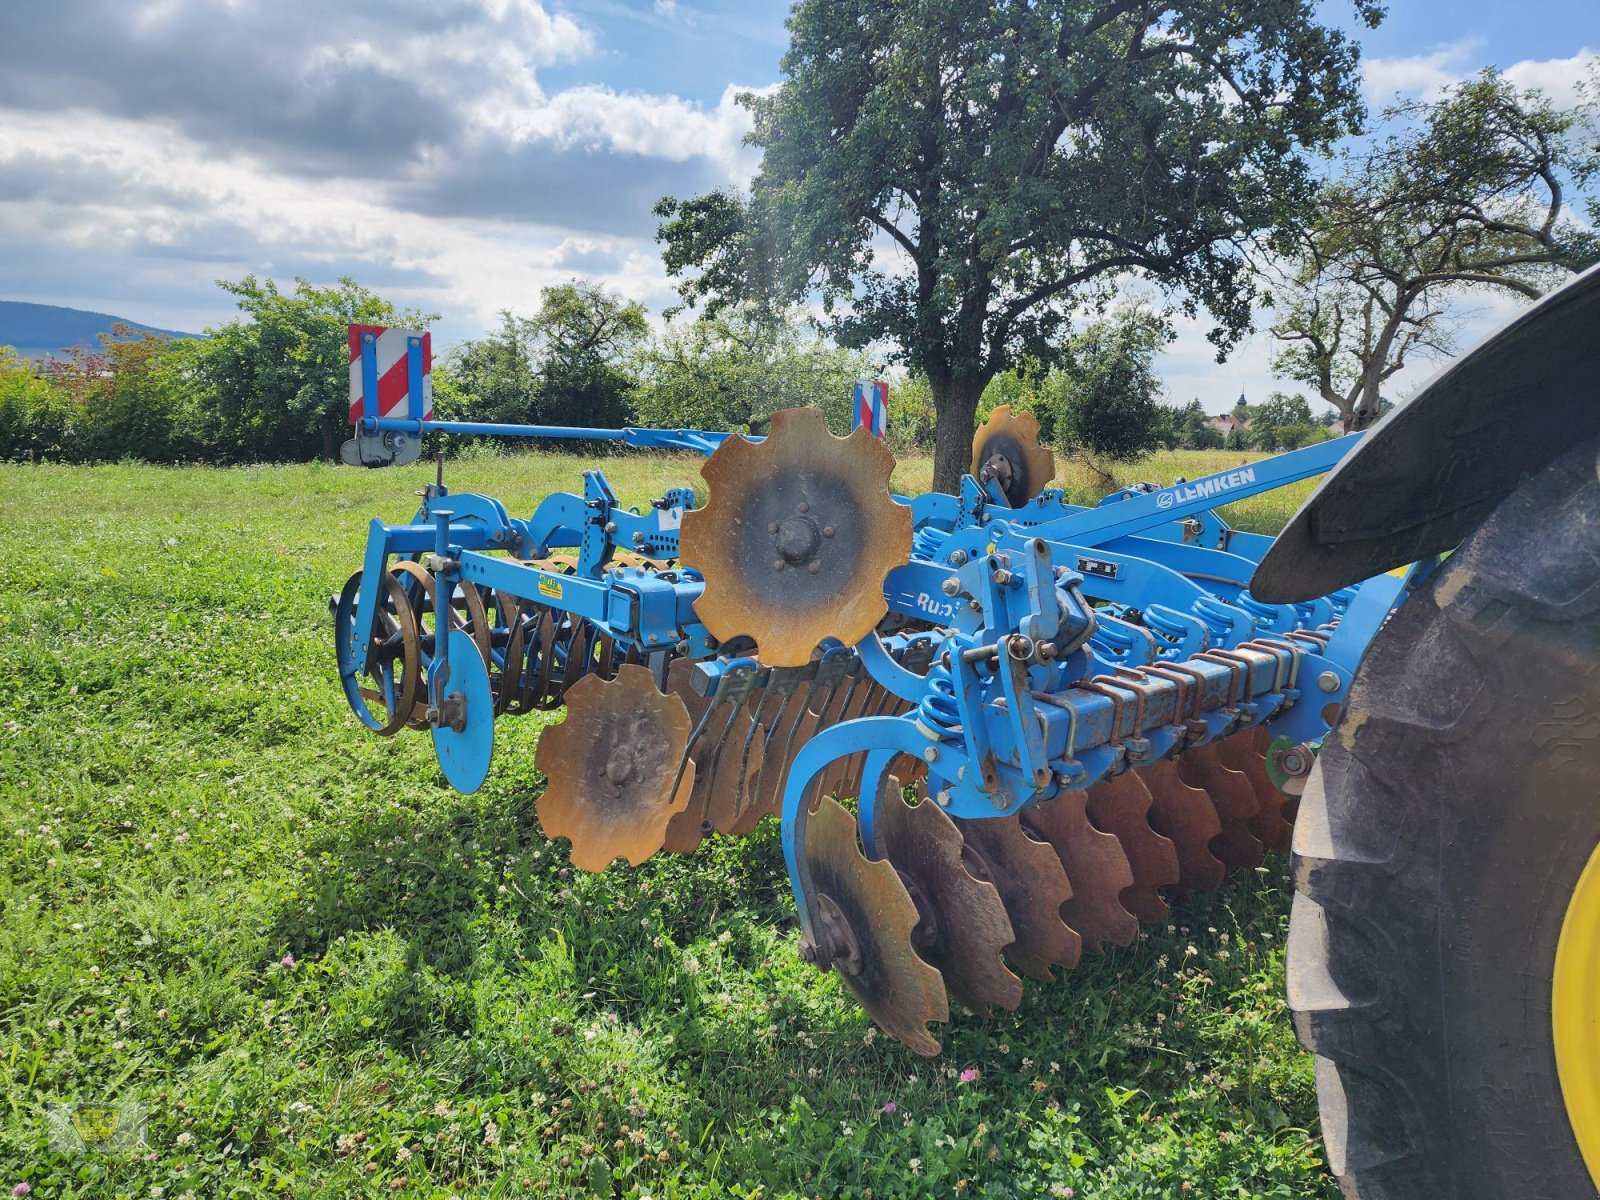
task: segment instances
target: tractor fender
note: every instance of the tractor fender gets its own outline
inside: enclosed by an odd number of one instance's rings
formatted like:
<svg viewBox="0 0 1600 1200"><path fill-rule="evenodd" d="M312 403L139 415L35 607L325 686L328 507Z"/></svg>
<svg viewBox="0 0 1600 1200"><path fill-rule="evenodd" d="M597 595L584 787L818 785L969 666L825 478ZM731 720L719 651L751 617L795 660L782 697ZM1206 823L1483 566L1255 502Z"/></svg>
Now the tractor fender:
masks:
<svg viewBox="0 0 1600 1200"><path fill-rule="evenodd" d="M1267 604L1304 601L1457 546L1521 483L1574 446L1600 434L1600 267L1596 265L1551 291L1441 370L1412 397L1389 412L1326 477L1277 538L1253 576L1250 594Z"/></svg>

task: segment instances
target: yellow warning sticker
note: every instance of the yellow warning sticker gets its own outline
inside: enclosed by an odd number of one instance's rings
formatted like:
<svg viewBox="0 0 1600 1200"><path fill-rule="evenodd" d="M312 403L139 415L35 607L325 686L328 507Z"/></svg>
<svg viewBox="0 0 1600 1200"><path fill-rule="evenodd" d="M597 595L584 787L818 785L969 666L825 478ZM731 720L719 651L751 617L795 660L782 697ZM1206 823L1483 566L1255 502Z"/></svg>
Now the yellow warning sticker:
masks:
<svg viewBox="0 0 1600 1200"><path fill-rule="evenodd" d="M554 579L542 575L538 584L538 590L543 595L558 600L562 599L563 591L561 583Z"/></svg>

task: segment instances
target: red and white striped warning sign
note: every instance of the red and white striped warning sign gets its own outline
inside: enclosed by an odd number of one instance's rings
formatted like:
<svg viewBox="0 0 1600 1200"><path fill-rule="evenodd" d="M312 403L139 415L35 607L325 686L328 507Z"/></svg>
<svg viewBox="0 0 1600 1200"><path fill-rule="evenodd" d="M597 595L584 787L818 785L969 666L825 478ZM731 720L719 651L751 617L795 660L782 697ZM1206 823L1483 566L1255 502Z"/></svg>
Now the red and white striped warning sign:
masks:
<svg viewBox="0 0 1600 1200"><path fill-rule="evenodd" d="M428 332L410 331L372 325L349 325L348 330L350 400L350 419L353 424L364 417L431 418L433 414L431 370L431 336ZM414 367L419 367L420 380L415 382L422 399L415 409L411 403ZM376 380L375 404L367 403L365 381L368 377ZM417 349L419 362L413 365L412 349ZM370 357L373 365L370 372L363 360Z"/></svg>

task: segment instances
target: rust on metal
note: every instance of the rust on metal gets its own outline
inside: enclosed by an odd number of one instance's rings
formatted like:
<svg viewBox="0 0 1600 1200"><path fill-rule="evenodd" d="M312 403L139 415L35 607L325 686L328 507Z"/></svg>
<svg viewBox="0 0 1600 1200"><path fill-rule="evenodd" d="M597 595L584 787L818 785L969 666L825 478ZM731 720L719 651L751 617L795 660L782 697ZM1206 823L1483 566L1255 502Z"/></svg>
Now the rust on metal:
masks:
<svg viewBox="0 0 1600 1200"><path fill-rule="evenodd" d="M1031 412L1012 415L1011 405L999 405L974 435L970 474L981 481L992 479L998 484L1012 507L1019 507L1038 494L1055 475L1054 454L1039 445L1039 424Z"/></svg>
<svg viewBox="0 0 1600 1200"><path fill-rule="evenodd" d="M1260 865L1264 856L1263 843L1251 832L1250 823L1259 814L1259 804L1245 774L1225 767L1218 758L1215 744L1207 744L1184 751L1177 760L1177 774L1186 783L1205 792L1215 806L1222 828L1212 843L1213 854L1227 867L1249 869Z"/></svg>
<svg viewBox="0 0 1600 1200"><path fill-rule="evenodd" d="M1128 857L1117 837L1095 829L1087 817L1087 796L1083 789L1067 789L1052 800L1021 810L1021 821L1030 831L1050 844L1058 856L1073 889L1073 897L1062 905L1063 919L1081 935L1083 952L1099 955L1105 942L1126 947L1137 935L1138 921L1121 903L1121 894L1135 883Z"/></svg>
<svg viewBox="0 0 1600 1200"><path fill-rule="evenodd" d="M1016 938L995 884L973 877L963 865L963 838L950 818L935 804L924 801L912 807L902 800L898 780L887 776L878 804L877 831L879 847L901 877L916 906L920 918L911 938L920 956L940 971L952 997L979 1015L987 1016L994 1005L1011 1011L1021 1001L1022 981L1006 967L1002 953Z"/></svg>
<svg viewBox="0 0 1600 1200"><path fill-rule="evenodd" d="M1081 956L1081 937L1062 919L1062 906L1073 897L1072 886L1052 846L1029 835L1016 816L956 821L964 842L963 862L972 876L993 883L1004 905L1016 939L1003 953L1012 967L1032 978L1047 982L1053 978L1052 967L1075 968Z"/></svg>
<svg viewBox="0 0 1600 1200"><path fill-rule="evenodd" d="M1141 777L1151 793L1150 825L1159 833L1171 841L1178 856L1180 886L1187 891L1216 889L1226 878L1226 866L1212 853L1212 841L1222 832L1222 823L1206 792L1190 786L1181 779L1173 760L1161 759L1139 770Z"/></svg>
<svg viewBox="0 0 1600 1200"><path fill-rule="evenodd" d="M918 956L911 938L919 920L917 908L889 860L868 861L859 848L855 818L834 800L823 796L810 818L800 854L808 904L813 914L813 941L802 946L802 955L824 969L836 967L842 981L880 1028L919 1054L930 1057L940 1052L940 1041L929 1032L928 1023L949 1021L948 997L940 972Z"/></svg>
<svg viewBox="0 0 1600 1200"><path fill-rule="evenodd" d="M661 848L670 818L687 807L694 787L694 766L690 761L678 777L691 729L688 712L680 699L659 692L647 668L627 664L612 681L586 675L569 692L566 719L542 733L534 762L549 780L536 808L547 835L571 839L573 864L584 870L601 871L619 856L636 866Z"/></svg>
<svg viewBox="0 0 1600 1200"><path fill-rule="evenodd" d="M683 514L679 560L703 573L707 584L695 611L714 636L724 642L745 635L756 640L761 661L768 666L802 666L819 643L830 637L851 645L872 630L888 609L882 588L887 572L909 560L912 526L911 509L894 501L887 486L895 462L887 449L863 427L842 439L831 434L819 409L803 408L774 413L771 434L759 445L737 435L724 441L701 469L711 493L706 506Z"/></svg>
<svg viewBox="0 0 1600 1200"><path fill-rule="evenodd" d="M1294 802L1273 785L1265 765L1265 749L1271 738L1264 728L1258 726L1222 739L1217 745L1218 758L1226 767L1244 773L1259 805L1257 814L1249 823L1250 831L1269 850L1287 853L1292 843Z"/></svg>
<svg viewBox="0 0 1600 1200"><path fill-rule="evenodd" d="M1133 883L1121 893L1121 904L1141 921L1153 923L1165 919L1170 909L1159 889L1179 884L1178 854L1172 842L1151 827L1148 817L1154 800L1144 781L1132 770L1099 782L1088 790L1087 815L1097 828L1116 837L1124 850L1133 874Z"/></svg>

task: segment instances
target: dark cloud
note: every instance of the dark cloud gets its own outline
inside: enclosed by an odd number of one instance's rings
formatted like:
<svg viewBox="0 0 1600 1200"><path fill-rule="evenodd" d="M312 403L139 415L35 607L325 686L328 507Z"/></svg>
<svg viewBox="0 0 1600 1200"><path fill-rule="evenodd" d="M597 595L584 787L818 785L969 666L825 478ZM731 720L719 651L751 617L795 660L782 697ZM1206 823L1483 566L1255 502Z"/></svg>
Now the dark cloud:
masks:
<svg viewBox="0 0 1600 1200"><path fill-rule="evenodd" d="M511 147L491 142L455 161L436 162L425 177L392 188L390 201L406 209L434 216L459 216L542 224L575 231L626 236L652 237L657 223L650 210L662 196L695 194L726 182L707 159L678 161L583 148L559 149L540 142Z"/></svg>
<svg viewBox="0 0 1600 1200"><path fill-rule="evenodd" d="M502 80L466 65L427 61L421 54L430 36L456 35L490 44L500 33L474 4L326 4L294 0L231 7L185 0L143 5L119 0L57 0L48 4L8 3L0 7L0 106L46 111L89 107L118 117L164 119L198 140L226 149L248 151L279 168L303 172L391 176L401 173L424 146L449 144L467 131L461 105Z"/></svg>

